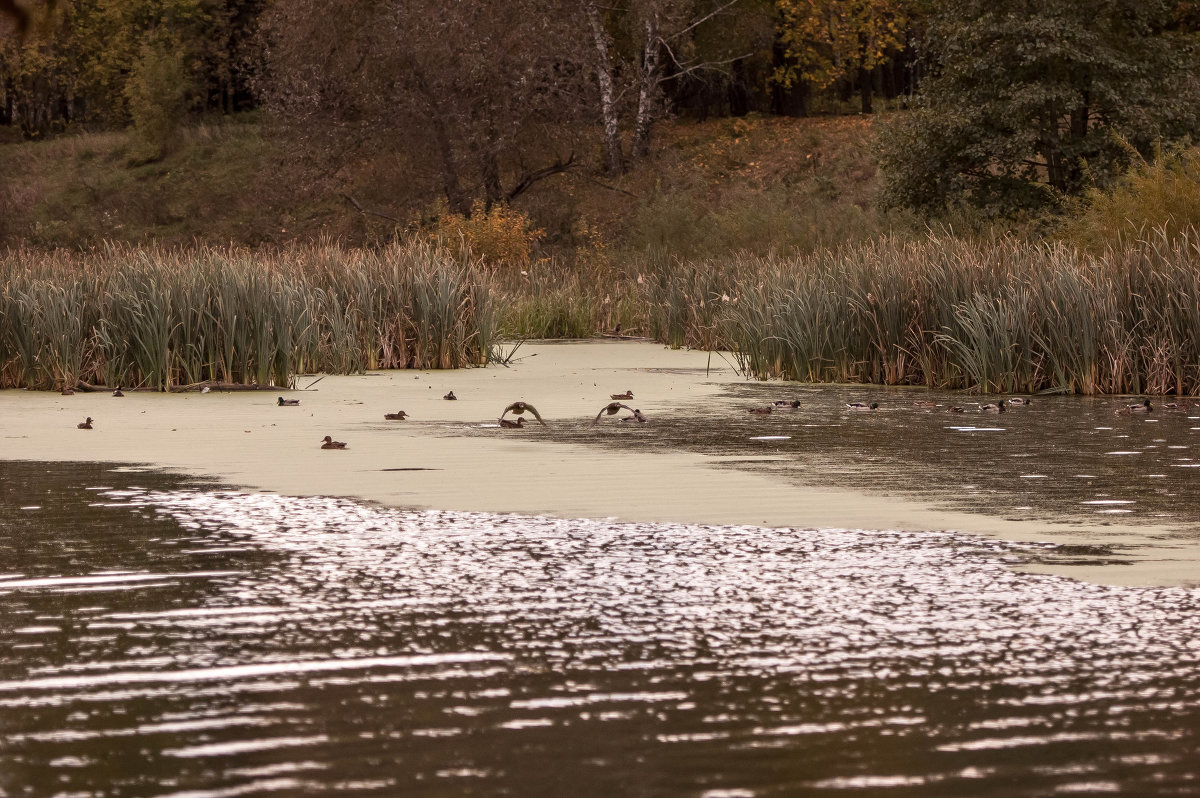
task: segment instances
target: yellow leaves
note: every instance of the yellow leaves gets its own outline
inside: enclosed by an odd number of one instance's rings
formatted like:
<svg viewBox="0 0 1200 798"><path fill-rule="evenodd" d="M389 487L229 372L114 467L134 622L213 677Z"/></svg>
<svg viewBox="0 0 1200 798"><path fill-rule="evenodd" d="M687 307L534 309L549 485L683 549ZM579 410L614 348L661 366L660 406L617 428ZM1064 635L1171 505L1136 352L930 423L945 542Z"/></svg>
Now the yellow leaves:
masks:
<svg viewBox="0 0 1200 798"><path fill-rule="evenodd" d="M779 32L787 54L797 65L778 74L776 79L788 86L799 76L820 89L861 69L872 69L904 46L904 31L911 17L910 0L774 0L780 17Z"/></svg>
<svg viewBox="0 0 1200 798"><path fill-rule="evenodd" d="M498 204L486 211L482 201L476 201L469 217L458 214L448 213L440 216L433 235L451 245L464 244L477 256L492 264L506 263L523 265L529 262L533 245L545 235L543 230L533 228L530 218L523 213L510 207Z"/></svg>

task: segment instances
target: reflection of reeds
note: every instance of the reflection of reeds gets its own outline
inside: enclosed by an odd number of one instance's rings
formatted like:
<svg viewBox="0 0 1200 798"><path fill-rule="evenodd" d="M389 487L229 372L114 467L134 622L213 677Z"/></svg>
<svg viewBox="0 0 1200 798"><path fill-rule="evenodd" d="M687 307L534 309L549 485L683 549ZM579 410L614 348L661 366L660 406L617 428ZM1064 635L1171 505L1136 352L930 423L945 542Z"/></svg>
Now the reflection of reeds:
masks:
<svg viewBox="0 0 1200 798"><path fill-rule="evenodd" d="M284 386L295 373L320 370L345 373L376 367L450 368L482 363L490 349L494 327L489 278L474 264L463 265L439 248L413 241L376 251L346 250L328 244L252 255L236 250L141 250L112 247L78 258L14 251L0 256L0 387L28 386L48 388L82 382L150 386L164 391L172 386L206 381Z"/></svg>

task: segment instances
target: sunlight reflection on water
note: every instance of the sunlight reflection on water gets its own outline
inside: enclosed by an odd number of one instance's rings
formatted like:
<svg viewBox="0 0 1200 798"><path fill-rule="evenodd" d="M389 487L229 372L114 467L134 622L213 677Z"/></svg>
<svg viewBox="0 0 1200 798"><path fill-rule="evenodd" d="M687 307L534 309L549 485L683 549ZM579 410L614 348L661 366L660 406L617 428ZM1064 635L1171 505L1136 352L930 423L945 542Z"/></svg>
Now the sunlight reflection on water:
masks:
<svg viewBox="0 0 1200 798"><path fill-rule="evenodd" d="M14 795L109 790L103 794L368 793L438 795L473 791L516 794L777 795L885 789L892 795L1040 795L1112 785L1128 795L1179 794L1200 778L1200 590L1130 589L1018 572L1009 566L1071 551L1048 544L1016 544L955 534L648 524L387 509L341 499L285 497L206 488L148 487L149 476L136 474L141 486L74 492L45 514L16 513L17 496L0 517L0 556L22 542L24 555L0 570L0 787ZM88 524L68 523L89 502Z"/></svg>

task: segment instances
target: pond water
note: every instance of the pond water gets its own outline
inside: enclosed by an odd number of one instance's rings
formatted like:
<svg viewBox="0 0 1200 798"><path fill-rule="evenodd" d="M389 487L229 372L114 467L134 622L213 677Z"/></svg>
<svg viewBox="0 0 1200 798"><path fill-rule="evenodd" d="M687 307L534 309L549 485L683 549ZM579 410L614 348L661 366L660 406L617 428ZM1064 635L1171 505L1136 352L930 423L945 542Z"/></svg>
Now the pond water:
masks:
<svg viewBox="0 0 1200 798"><path fill-rule="evenodd" d="M1102 586L1013 568L1055 554L1058 544L1011 543L958 534L648 524L390 509L347 500L248 493L149 471L99 464L0 463L0 794L7 796L464 795L703 796L721 798L779 795L1028 796L1084 792L1141 796L1200 793L1200 589ZM1009 466L1004 433L987 433L1007 492L1026 471L1066 480L1071 470L1053 456ZM800 419L771 416L737 433L779 437L804 442ZM1136 487L1115 495L1161 512L1187 512L1175 498ZM876 414L846 426L848 450L860 434L904 436ZM1089 465L1092 493L1118 491L1098 452ZM1131 426L1126 450L1163 454ZM971 484L947 454L945 478ZM1111 423L1094 448L1113 451ZM723 446L697 431L696 446Z"/></svg>
<svg viewBox="0 0 1200 798"><path fill-rule="evenodd" d="M1200 408L1185 398L1176 409L1159 402L1150 414L1123 412L1136 400L1117 397L1038 396L1029 407L1016 406L1004 413L980 412L980 406L997 398L904 388L749 383L727 387L720 399L653 415L646 425L623 423L606 416L596 427L584 422L527 430L555 440L632 450L661 448L682 449L728 458L728 466L770 473L784 485L832 486L917 498L931 504L1003 518L1043 522L1048 536L1079 524L1155 525L1169 529L1175 541L1200 542ZM802 406L757 416L746 411L793 398ZM880 405L876 411L851 411L846 405L852 402Z"/></svg>

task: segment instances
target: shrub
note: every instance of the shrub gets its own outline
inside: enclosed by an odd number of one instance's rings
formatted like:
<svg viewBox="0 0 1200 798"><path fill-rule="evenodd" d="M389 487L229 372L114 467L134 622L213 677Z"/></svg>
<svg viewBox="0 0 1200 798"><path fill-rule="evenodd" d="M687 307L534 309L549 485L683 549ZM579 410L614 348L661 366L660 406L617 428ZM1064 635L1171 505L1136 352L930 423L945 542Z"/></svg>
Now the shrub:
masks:
<svg viewBox="0 0 1200 798"><path fill-rule="evenodd" d="M502 264L525 265L529 263L534 245L543 237L543 230L533 228L530 218L520 211L499 203L486 210L482 202L477 201L469 216L452 213L444 213L439 216L434 236L444 244L450 246L460 246L489 264Z"/></svg>
<svg viewBox="0 0 1200 798"><path fill-rule="evenodd" d="M1072 213L1061 226L1060 233L1064 238L1089 251L1097 252L1131 243L1143 237L1152 229L1157 229L1170 241L1176 240L1189 228L1200 228L1200 150L1192 148L1161 153L1152 161L1139 160L1108 189L1092 188L1073 206Z"/></svg>

